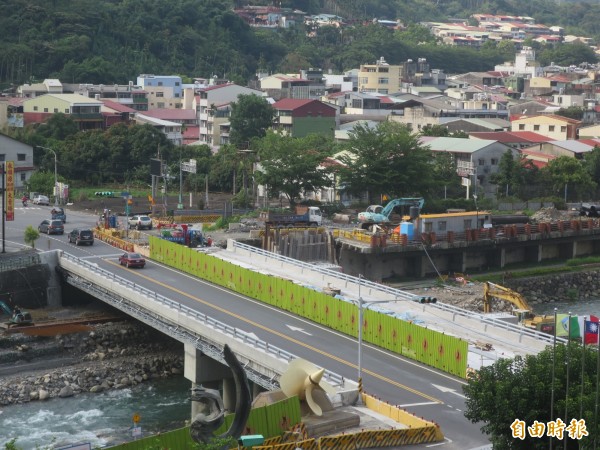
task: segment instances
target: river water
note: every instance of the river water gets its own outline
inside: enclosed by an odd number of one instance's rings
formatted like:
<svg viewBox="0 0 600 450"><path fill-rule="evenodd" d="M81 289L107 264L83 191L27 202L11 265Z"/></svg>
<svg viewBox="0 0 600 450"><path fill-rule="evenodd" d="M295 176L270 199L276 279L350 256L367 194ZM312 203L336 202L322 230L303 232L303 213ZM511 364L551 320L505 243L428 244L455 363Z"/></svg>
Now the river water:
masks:
<svg viewBox="0 0 600 450"><path fill-rule="evenodd" d="M80 443L90 443L92 448L101 448L132 440L133 415L138 414L140 418L139 425L142 429L142 437L182 427L190 417L191 405L189 398L191 383L182 376L175 376L170 378L141 384L131 388L96 394L87 393L64 399L52 399L44 402L34 401L26 404L0 407L0 449L13 438L17 438L16 444L18 449L27 450L54 448Z"/></svg>
<svg viewBox="0 0 600 450"><path fill-rule="evenodd" d="M538 304L532 307L535 313L541 315L543 314L550 315L554 314L554 308L557 308L557 314L567 314L570 312L575 316L589 316L592 314L600 318L600 299L584 299L571 302L562 302Z"/></svg>

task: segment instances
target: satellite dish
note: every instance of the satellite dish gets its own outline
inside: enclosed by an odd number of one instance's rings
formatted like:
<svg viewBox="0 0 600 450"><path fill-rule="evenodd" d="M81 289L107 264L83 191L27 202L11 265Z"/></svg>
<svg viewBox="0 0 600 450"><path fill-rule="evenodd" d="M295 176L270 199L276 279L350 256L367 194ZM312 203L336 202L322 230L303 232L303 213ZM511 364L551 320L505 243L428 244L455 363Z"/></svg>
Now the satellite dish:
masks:
<svg viewBox="0 0 600 450"><path fill-rule="evenodd" d="M289 398L297 395L300 400L305 400L312 412L318 416L322 416L322 408L313 398L313 392L316 388L322 390L329 394L335 394L336 390L328 383L322 380L324 369L318 367L312 363L302 359L296 359L290 363L287 370L281 377L279 381L282 392Z"/></svg>

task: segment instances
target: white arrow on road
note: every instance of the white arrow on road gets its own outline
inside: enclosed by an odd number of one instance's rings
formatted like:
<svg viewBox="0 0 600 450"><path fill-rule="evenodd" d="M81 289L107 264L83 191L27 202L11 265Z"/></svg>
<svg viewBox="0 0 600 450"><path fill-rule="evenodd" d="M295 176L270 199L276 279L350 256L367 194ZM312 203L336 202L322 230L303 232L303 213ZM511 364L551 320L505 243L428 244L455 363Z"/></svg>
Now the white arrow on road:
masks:
<svg viewBox="0 0 600 450"><path fill-rule="evenodd" d="M454 389L446 387L433 384L431 385L445 393L451 393L460 397L465 398L467 398L465 396L459 393Z"/></svg>
<svg viewBox="0 0 600 450"><path fill-rule="evenodd" d="M301 328L286 324L287 327L291 329L290 330L306 334L307 335L312 336L312 334L305 331Z"/></svg>

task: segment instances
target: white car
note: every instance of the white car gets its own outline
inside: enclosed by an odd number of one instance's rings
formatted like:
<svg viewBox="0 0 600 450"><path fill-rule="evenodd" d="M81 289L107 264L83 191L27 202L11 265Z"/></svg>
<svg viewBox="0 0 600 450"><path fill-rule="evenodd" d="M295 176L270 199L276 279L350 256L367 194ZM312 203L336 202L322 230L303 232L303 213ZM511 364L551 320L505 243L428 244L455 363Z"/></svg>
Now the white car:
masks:
<svg viewBox="0 0 600 450"><path fill-rule="evenodd" d="M49 206L49 199L47 196L43 195L38 195L33 198L32 203L38 205L45 205Z"/></svg>
<svg viewBox="0 0 600 450"><path fill-rule="evenodd" d="M152 220L149 216L143 215L135 215L128 218L129 228L135 228L139 230L144 229L152 230L153 225Z"/></svg>

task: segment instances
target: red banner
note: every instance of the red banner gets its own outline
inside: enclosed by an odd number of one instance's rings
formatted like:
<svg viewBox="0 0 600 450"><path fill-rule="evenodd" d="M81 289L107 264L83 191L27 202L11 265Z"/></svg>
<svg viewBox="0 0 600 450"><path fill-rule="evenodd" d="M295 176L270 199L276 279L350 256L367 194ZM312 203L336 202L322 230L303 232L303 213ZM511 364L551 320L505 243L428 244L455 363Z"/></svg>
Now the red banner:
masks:
<svg viewBox="0 0 600 450"><path fill-rule="evenodd" d="M14 161L8 161L5 163L6 171L6 210L6 221L14 221Z"/></svg>

